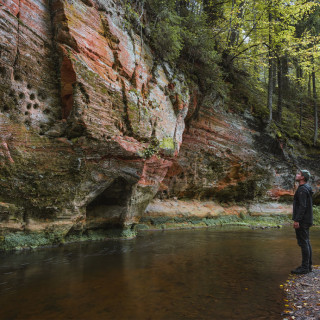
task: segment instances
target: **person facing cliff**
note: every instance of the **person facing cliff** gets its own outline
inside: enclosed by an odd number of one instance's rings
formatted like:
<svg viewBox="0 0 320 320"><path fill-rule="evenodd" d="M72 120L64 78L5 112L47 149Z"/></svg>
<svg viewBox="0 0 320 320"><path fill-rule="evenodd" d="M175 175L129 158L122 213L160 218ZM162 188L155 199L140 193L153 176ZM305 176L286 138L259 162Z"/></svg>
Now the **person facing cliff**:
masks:
<svg viewBox="0 0 320 320"><path fill-rule="evenodd" d="M312 250L309 237L309 229L313 223L313 219L312 196L313 192L312 189L307 182L310 178L310 172L307 170L302 170L296 174L295 181L299 183L298 188L295 193L293 203L293 211L292 220L294 221L293 226L295 230L296 234L297 242L301 249L302 259L302 265L291 271L291 273L296 274L304 274L308 273L312 271Z"/></svg>

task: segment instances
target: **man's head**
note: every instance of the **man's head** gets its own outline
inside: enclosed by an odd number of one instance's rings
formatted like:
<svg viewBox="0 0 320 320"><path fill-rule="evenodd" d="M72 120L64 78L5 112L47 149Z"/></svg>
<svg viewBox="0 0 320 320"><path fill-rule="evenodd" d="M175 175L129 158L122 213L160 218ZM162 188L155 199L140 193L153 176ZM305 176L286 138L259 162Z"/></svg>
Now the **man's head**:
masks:
<svg viewBox="0 0 320 320"><path fill-rule="evenodd" d="M301 170L301 173L303 177L304 177L306 182L310 179L311 175L309 171L307 170Z"/></svg>
<svg viewBox="0 0 320 320"><path fill-rule="evenodd" d="M298 172L296 176L296 181L298 181L299 183L303 182L301 183L307 182L310 178L311 175L309 171L307 170L300 170L299 174Z"/></svg>

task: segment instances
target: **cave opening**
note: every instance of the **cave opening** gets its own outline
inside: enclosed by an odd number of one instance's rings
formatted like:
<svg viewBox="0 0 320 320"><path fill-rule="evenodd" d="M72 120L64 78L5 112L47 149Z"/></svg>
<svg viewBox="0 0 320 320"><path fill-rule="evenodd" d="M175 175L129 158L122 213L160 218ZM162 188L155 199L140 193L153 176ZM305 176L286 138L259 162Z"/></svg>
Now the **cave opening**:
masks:
<svg viewBox="0 0 320 320"><path fill-rule="evenodd" d="M129 199L130 199L132 191L132 184L128 183L123 177L119 177L101 193L87 205L86 210L87 220L98 220L102 223L113 224L120 224L122 223L127 211Z"/></svg>

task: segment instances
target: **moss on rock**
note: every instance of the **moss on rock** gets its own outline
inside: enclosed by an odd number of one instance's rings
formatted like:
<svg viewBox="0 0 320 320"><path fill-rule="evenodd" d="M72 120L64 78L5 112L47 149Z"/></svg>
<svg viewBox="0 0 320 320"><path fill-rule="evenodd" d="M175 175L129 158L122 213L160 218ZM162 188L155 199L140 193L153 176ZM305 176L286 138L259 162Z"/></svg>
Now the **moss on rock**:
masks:
<svg viewBox="0 0 320 320"><path fill-rule="evenodd" d="M135 237L137 231L128 227L123 228L103 229L90 230L86 230L83 232L74 233L70 234L65 232L65 230L48 230L37 232L27 232L25 231L10 233L0 236L0 251L18 250L27 249L33 249L38 247L62 245L63 244L72 242L91 241L110 239L131 238Z"/></svg>

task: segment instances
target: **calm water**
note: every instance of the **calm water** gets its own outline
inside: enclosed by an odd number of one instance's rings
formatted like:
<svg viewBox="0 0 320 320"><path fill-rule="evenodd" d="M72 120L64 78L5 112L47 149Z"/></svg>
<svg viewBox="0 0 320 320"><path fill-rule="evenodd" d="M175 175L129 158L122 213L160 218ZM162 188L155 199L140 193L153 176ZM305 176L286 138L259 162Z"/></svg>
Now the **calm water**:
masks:
<svg viewBox="0 0 320 320"><path fill-rule="evenodd" d="M282 290L278 286L287 280L289 270L300 264L300 252L295 240L294 232L292 228L261 230L253 230L245 228L187 230L158 232L145 232L134 240L115 241L75 244L58 248L42 249L32 252L0 254L0 319L244 319L281 319L281 313L284 307ZM320 230L313 227L311 234L315 264L319 264Z"/></svg>

